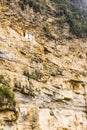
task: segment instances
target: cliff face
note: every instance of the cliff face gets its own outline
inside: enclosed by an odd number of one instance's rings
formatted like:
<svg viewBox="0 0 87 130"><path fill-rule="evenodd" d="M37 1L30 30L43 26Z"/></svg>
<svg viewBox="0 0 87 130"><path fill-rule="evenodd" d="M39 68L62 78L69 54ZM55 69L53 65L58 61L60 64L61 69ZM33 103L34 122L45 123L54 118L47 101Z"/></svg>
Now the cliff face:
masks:
<svg viewBox="0 0 87 130"><path fill-rule="evenodd" d="M59 19L55 16L56 12L56 8L54 3L50 3L50 4L46 6L48 8L47 12L41 12L35 11L30 7L28 5L24 5L25 10L21 10L20 6L20 2L16 1L10 1L10 2L6 0L5 2L0 2L0 88L4 86L5 87L11 87L10 95L6 89L5 93L1 88L0 97L0 129L7 130L87 130L87 39L82 39L72 35L69 31L69 25L65 22L62 27L58 26L56 22ZM13 97L11 93L14 93L15 96ZM3 91L4 95L3 97Z"/></svg>

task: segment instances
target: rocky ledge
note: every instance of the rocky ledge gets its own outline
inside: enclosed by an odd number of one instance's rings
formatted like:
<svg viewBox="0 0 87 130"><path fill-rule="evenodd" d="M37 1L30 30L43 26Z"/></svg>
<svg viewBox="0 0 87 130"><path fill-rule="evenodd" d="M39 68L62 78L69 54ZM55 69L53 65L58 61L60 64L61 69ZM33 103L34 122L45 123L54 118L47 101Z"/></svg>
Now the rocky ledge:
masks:
<svg viewBox="0 0 87 130"><path fill-rule="evenodd" d="M9 4L5 4L3 5L0 1L0 14L1 12L0 21L0 129L3 130L63 130L87 130L87 39L80 39L76 37L69 39L65 37L61 36L60 38L54 39L48 38L44 36L43 37L44 33L40 34L41 32L36 27L34 31L33 23L30 22L27 26L27 31L25 26L27 23L18 19L24 18L15 12L19 11L20 13L20 9L16 11L14 1L9 7ZM38 15L30 9L29 13L33 15ZM68 36L69 30L64 28L65 32ZM23 29L24 25L26 34L24 36ZM47 16L49 21L49 17L53 20L53 16ZM22 15L25 16L24 13L23 11ZM41 15L39 15L39 16L41 20ZM32 24L32 27L28 26ZM31 20L33 17L31 15Z"/></svg>

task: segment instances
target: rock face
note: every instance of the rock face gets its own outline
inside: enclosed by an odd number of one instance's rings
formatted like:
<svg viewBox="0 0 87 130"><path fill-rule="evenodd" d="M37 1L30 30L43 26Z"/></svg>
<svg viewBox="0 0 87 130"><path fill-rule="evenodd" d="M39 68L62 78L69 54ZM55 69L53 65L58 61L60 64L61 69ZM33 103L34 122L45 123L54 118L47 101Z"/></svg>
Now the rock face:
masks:
<svg viewBox="0 0 87 130"><path fill-rule="evenodd" d="M58 29L58 34L52 33L55 37L49 38L45 35L44 31L40 28L44 26L42 22L44 18L48 22L50 18L52 23L57 19L53 16L55 15L50 14L45 18L45 14L41 15L40 13L33 12L32 8L25 7L27 8L22 12L17 1L8 2L7 0L4 3L0 2L0 62L0 75L4 75L3 76L5 80L3 82L0 78L0 88L3 83L5 87L5 81L8 83L15 95L15 100L17 101L16 108L12 107L18 112L18 117L16 120L12 120L15 118L15 113L9 110L5 111L1 110L0 113L0 129L3 130L87 130L87 39L80 39L73 36L71 40L66 38L69 32L64 28L66 34L61 34ZM29 32L29 36L33 37L33 41L31 38L26 39L23 34L23 30L27 30ZM35 16L39 19L35 22ZM54 24L54 28L60 28L55 26ZM11 101L7 100L8 104ZM30 11L27 16L27 12Z"/></svg>

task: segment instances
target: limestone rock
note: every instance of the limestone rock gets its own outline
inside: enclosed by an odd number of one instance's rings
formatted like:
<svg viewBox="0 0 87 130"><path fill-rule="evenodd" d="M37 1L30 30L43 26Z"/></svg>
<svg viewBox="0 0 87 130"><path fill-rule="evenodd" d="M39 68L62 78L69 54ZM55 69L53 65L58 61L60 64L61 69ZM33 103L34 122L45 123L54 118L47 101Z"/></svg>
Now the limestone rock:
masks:
<svg viewBox="0 0 87 130"><path fill-rule="evenodd" d="M15 95L15 99L17 102L16 106L12 105L12 103L9 99L5 98L4 100L0 94L0 104L4 103L3 107L0 106L0 129L9 130L87 130L87 39L80 39L76 37L72 36L72 38L68 39L70 35L69 30L69 26L66 24L64 24L64 28L62 28L63 33L61 35L61 30L56 23L57 19L56 15L56 9L53 3L47 4L45 8L49 7L48 12L35 12L35 10L27 4L20 3L19 0L14 1L14 0L9 1L5 0L5 2L2 0L0 3L0 75L4 77L5 81L0 78L0 86L10 86ZM49 22L52 29L52 32L48 35L44 32L43 28L47 21ZM24 10L21 10L20 6L24 6ZM23 32L27 30L27 32L24 36ZM15 121L15 115L18 114L16 118L17 118ZM15 113L14 110L18 112L19 113Z"/></svg>

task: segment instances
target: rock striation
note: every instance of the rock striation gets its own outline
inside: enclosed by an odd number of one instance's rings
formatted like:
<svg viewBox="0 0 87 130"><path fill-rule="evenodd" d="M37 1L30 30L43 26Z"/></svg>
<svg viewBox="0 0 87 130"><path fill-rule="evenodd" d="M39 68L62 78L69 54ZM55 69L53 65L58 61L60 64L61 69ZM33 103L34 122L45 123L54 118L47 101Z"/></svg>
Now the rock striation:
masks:
<svg viewBox="0 0 87 130"><path fill-rule="evenodd" d="M14 1L8 2L7 0L4 2L0 2L0 83L0 87L5 86L10 86L11 90L14 94L14 97L17 103L13 105L10 99L6 97L3 100L4 105L0 108L0 129L3 130L87 130L87 39L76 38L74 35L71 39L65 38L70 35L68 31L69 27L64 28L64 32L62 35L60 30L58 30L58 34L52 31L51 39L47 37L42 29L43 25L43 18L50 22L54 23L56 19L53 14L49 14L47 17L43 14L38 13L33 11L32 8L26 7L27 8L22 12L19 6L18 1ZM24 30L29 32L29 38L24 37L23 32ZM56 9L51 7L53 5L49 5L53 12ZM2 97L0 94L0 105L1 103ZM55 24L54 28L60 29ZM4 76L4 81L1 77ZM35 21L35 18L39 20ZM29 14L26 13L29 11Z"/></svg>

